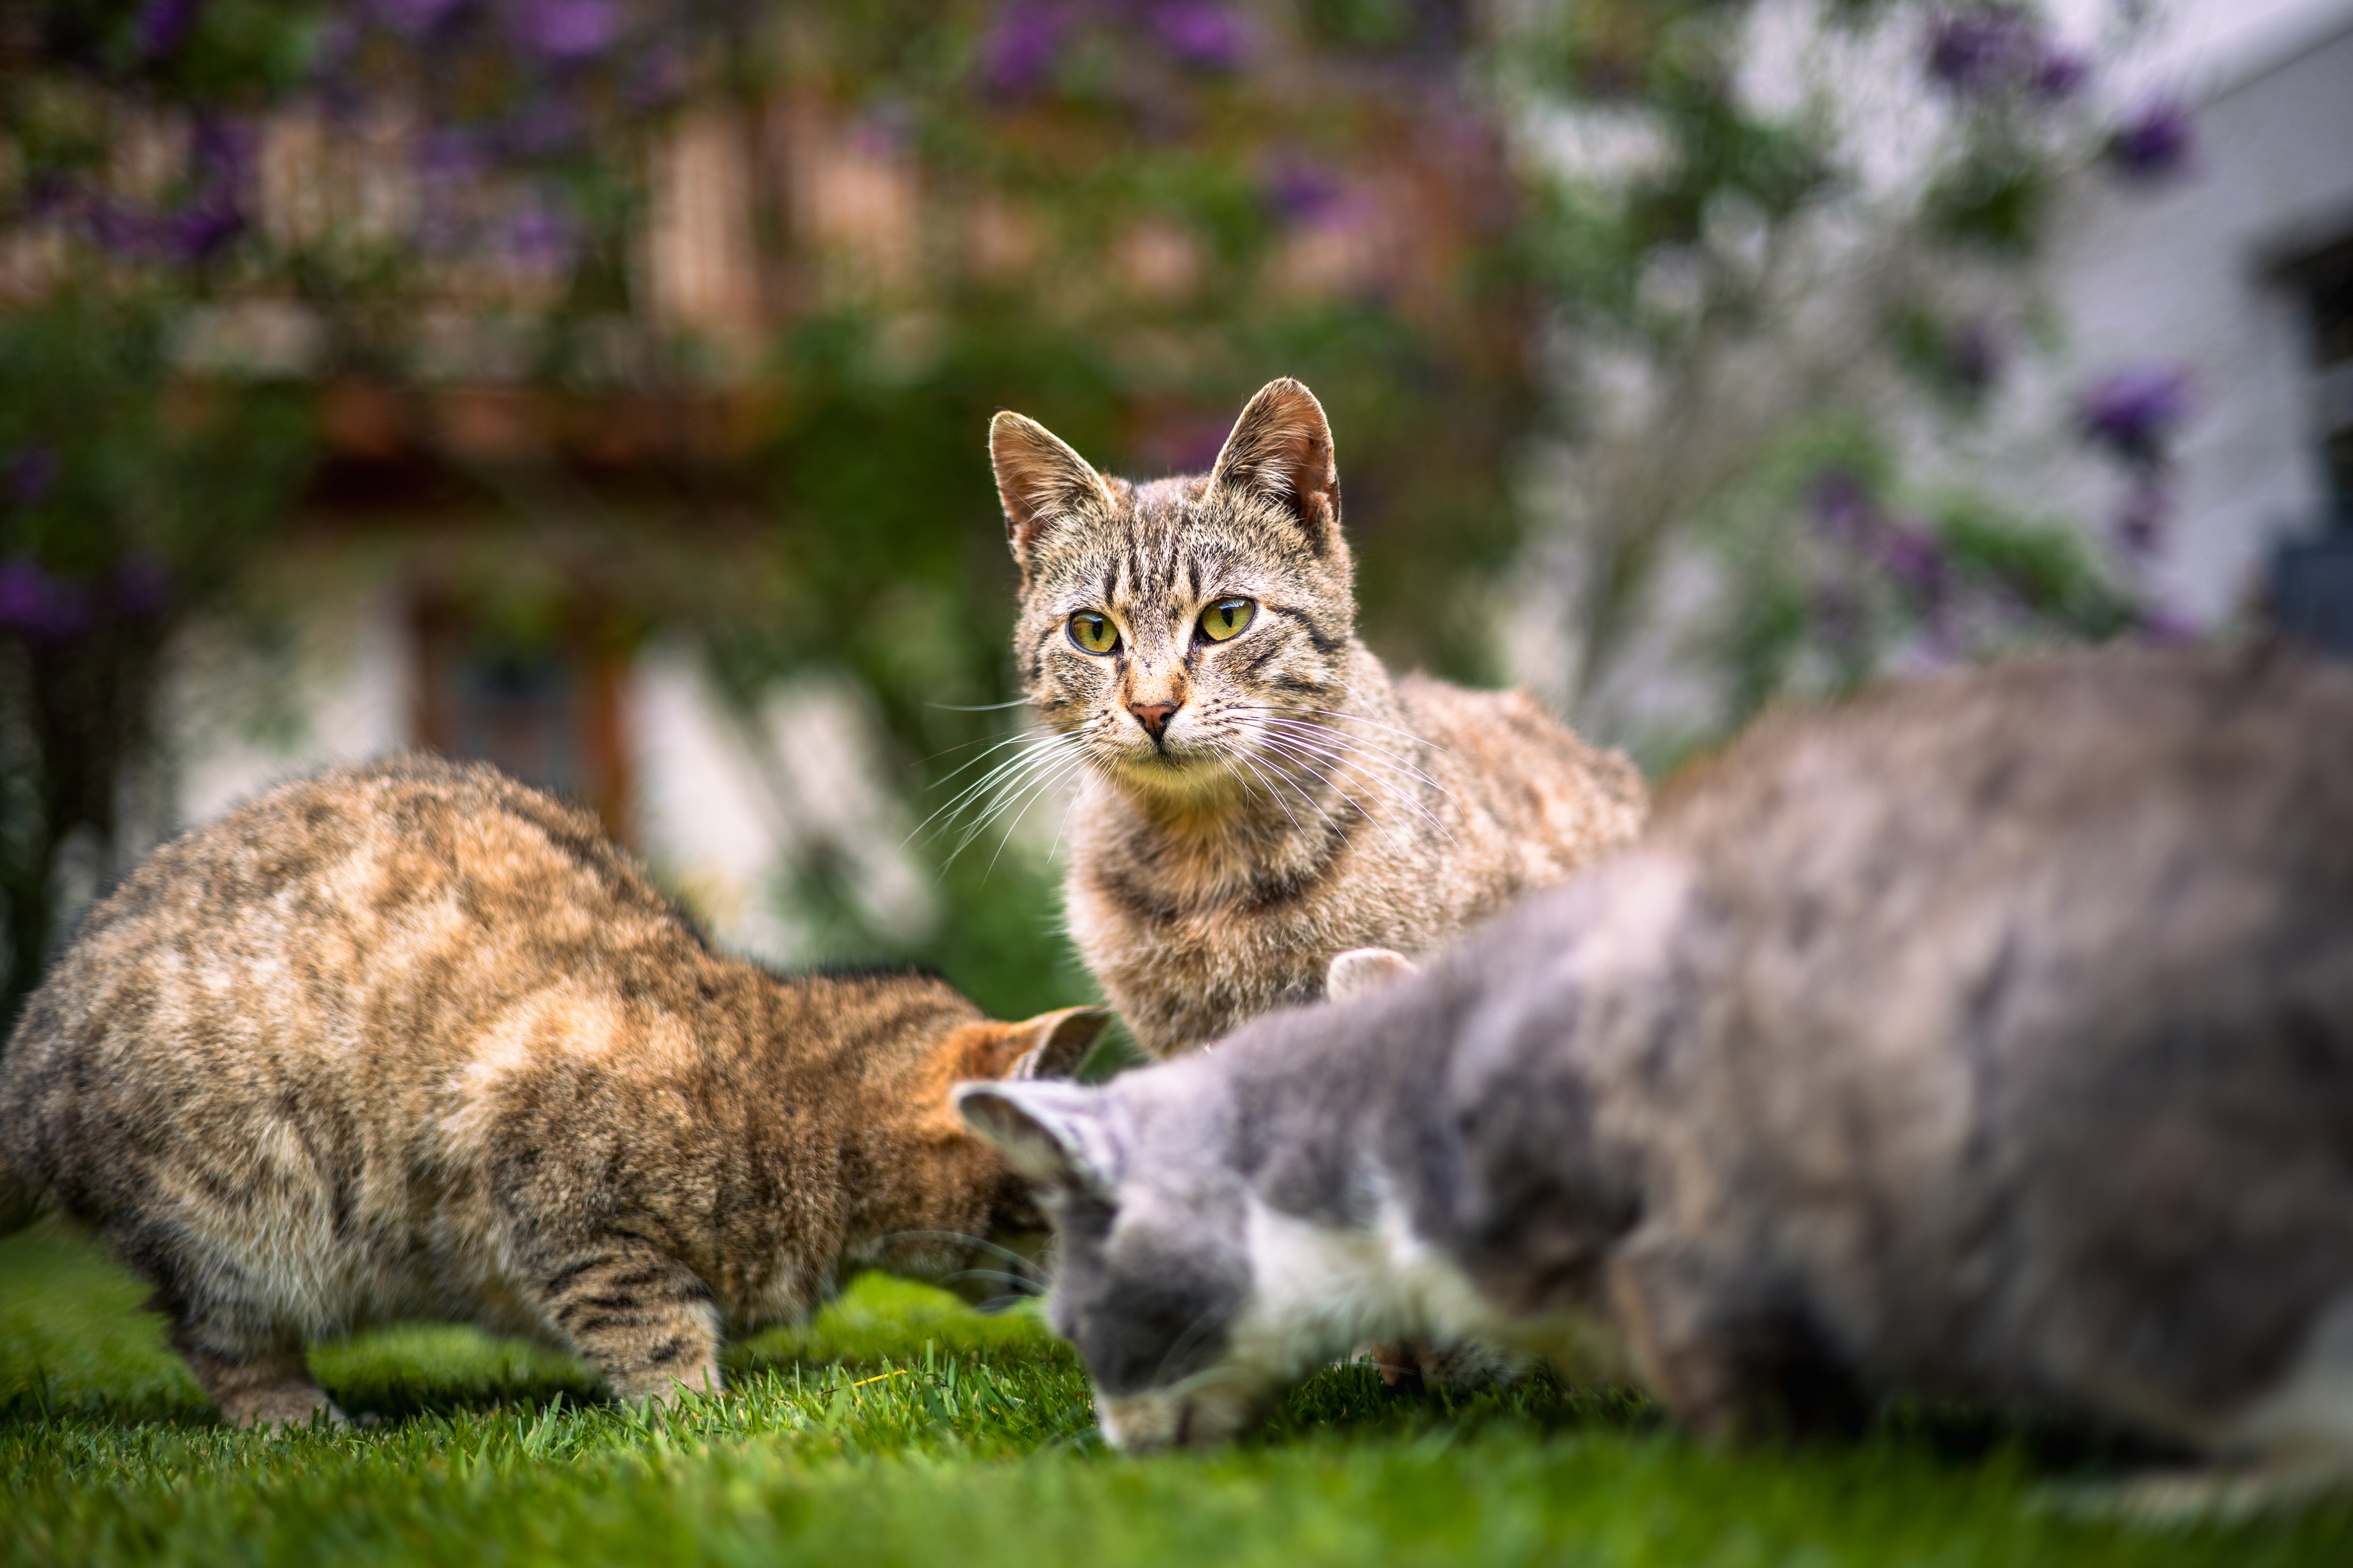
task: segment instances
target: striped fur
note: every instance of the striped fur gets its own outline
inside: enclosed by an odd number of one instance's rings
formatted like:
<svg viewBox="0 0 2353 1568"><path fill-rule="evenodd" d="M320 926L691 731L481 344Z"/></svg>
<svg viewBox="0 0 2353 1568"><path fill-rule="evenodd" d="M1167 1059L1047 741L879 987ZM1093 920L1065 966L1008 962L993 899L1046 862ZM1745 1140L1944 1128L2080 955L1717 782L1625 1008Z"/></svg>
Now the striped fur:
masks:
<svg viewBox="0 0 2353 1568"><path fill-rule="evenodd" d="M1252 398L1210 474L1137 484L1099 474L1040 426L1008 412L992 425L992 456L1022 585L1014 651L1046 737L1008 772L1016 787L1049 773L1077 773L1083 780L1069 825L1068 920L1087 963L1145 1048L1164 1057L1208 1042L1271 1006L1315 999L1335 952L1372 945L1418 953L1635 835L1648 806L1641 778L1621 755L1590 749L1520 692L1480 693L1415 677L1395 681L1355 636L1352 575L1332 437L1321 406L1303 384L1281 379ZM1254 618L1230 640L1212 641L1200 629L1204 611L1228 596L1251 600ZM1092 655L1072 637L1072 616L1106 615L1121 634L1114 652ZM1173 710L1157 737L1145 719Z"/></svg>
<svg viewBox="0 0 2353 1568"><path fill-rule="evenodd" d="M532 1334L585 1356L626 1397L716 1387L722 1337L820 1305L848 1271L870 1264L937 1279L967 1268L987 1233L1041 1229L1024 1191L997 1157L950 1116L944 1096L955 1079L1065 1068L1092 1044L1103 1015L1079 1008L1017 1025L991 1023L943 982L910 973L783 978L713 952L587 816L486 769L412 757L288 785L165 847L98 909L31 1000L0 1065L0 1192L24 1217L37 1200L95 1231L150 1285L193 1372L232 1421L300 1421L330 1405L303 1366L303 1344L388 1319L439 1317Z"/></svg>

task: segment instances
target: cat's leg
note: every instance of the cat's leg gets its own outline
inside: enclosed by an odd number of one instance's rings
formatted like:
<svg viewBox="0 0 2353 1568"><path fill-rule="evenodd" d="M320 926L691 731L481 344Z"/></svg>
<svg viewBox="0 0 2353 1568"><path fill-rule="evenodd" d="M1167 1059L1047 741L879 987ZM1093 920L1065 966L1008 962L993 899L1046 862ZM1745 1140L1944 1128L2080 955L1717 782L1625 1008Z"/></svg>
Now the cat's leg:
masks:
<svg viewBox="0 0 2353 1568"><path fill-rule="evenodd" d="M1803 1310L1739 1257L1665 1235L1652 1234L1632 1239L1611 1258L1609 1292L1632 1358L1651 1393L1705 1437L1732 1440L1853 1435L1863 1426L1869 1410L1852 1373L1831 1352Z"/></svg>
<svg viewBox="0 0 2353 1568"><path fill-rule="evenodd" d="M345 1425L347 1418L310 1374L299 1337L278 1334L258 1342L248 1335L223 1331L222 1324L199 1318L181 1317L171 1330L170 1340L225 1419L237 1426L306 1426L322 1415L332 1424Z"/></svg>
<svg viewBox="0 0 2353 1568"><path fill-rule="evenodd" d="M533 1288L542 1310L557 1337L600 1372L622 1398L666 1404L681 1390L715 1393L722 1387L717 1355L721 1339L719 1317L711 1290L691 1269L636 1237L589 1238L550 1256Z"/></svg>

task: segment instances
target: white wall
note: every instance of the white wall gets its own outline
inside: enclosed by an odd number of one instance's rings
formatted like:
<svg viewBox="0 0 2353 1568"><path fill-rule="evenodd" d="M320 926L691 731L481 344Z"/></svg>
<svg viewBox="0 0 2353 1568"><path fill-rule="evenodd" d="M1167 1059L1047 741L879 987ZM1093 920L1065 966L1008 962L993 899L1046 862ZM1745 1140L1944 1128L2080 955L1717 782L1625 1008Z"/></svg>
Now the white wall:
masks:
<svg viewBox="0 0 2353 1568"><path fill-rule="evenodd" d="M2084 172L2066 186L2041 277L2063 333L2053 360L2026 366L1999 409L1989 449L2026 459L1990 463L1978 478L2034 510L2105 521L2120 509L2127 480L2115 466L2066 458L2078 395L2088 382L2116 369L2179 364L2189 373L2193 404L2176 447L2172 536L2151 577L2168 605L2208 625L2228 617L2260 578L2277 540L2317 526L2324 493L2301 301L2275 275L2278 264L2353 232L2353 0L2265 1L2239 8L2211 4L2187 8L2179 37L2128 75L2136 93L2176 92L2193 102L2196 142L2188 173L2146 187L2122 182L2102 168Z"/></svg>

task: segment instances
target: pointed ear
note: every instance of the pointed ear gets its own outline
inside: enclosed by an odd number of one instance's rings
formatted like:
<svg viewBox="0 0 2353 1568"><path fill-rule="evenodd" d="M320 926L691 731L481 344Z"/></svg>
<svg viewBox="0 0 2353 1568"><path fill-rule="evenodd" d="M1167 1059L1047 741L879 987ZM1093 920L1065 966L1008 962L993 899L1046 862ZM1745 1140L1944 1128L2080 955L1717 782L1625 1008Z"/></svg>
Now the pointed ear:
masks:
<svg viewBox="0 0 2353 1568"><path fill-rule="evenodd" d="M1334 955L1327 967L1325 994L1327 1000L1338 1001L1352 998L1402 976L1418 973L1417 966L1402 953L1385 948L1359 948Z"/></svg>
<svg viewBox="0 0 2353 1568"><path fill-rule="evenodd" d="M965 1125L997 1150L1016 1173L1036 1184L1110 1200L1116 1187L1118 1153L1103 1092L1060 1081L972 1081L956 1086L952 1099Z"/></svg>
<svg viewBox="0 0 2353 1568"><path fill-rule="evenodd" d="M1008 411L1000 411L991 419L990 451L998 495L1007 520L1009 546L1026 574L1036 543L1060 519L1072 512L1108 514L1113 503L1101 475L1073 450L1035 421Z"/></svg>
<svg viewBox="0 0 2353 1568"><path fill-rule="evenodd" d="M1103 1034L1112 1018L1109 1008L1082 1005L1040 1015L1018 1026L1017 1038L1029 1043L1002 1076L1008 1079L1067 1079L1078 1068Z"/></svg>
<svg viewBox="0 0 2353 1568"><path fill-rule="evenodd" d="M1210 485L1275 502L1298 520L1314 550L1322 552L1338 539L1340 503L1335 449L1324 413L1312 393L1296 380L1283 378L1269 383L1245 405L1212 470Z"/></svg>

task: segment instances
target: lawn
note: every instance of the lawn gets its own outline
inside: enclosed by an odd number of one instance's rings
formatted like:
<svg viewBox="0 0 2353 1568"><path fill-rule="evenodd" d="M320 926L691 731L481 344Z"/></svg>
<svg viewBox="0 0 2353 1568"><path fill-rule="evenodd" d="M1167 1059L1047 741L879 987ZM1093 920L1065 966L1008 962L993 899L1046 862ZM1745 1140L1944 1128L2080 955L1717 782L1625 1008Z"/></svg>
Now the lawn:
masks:
<svg viewBox="0 0 2353 1568"><path fill-rule="evenodd" d="M1797 1452L1719 1453L1680 1438L1632 1395L1575 1394L1542 1383L1458 1402L1390 1398L1364 1368L1329 1370L1298 1391L1265 1435L1221 1452L1126 1460L1095 1438L1077 1363L1027 1313L985 1319L929 1290L869 1278L806 1331L769 1332L730 1352L731 1392L663 1425L604 1404L580 1367L552 1353L443 1327L383 1331L314 1353L320 1378L346 1409L375 1419L362 1428L257 1436L219 1427L126 1276L85 1245L46 1226L0 1243L0 1562L251 1563L837 1563L1070 1564L1372 1563L1699 1564L2346 1563L2353 1561L2353 1501L2224 1524L2147 1526L2084 1517L2052 1500L2118 1460L1961 1420L1895 1419L1868 1443Z"/></svg>

